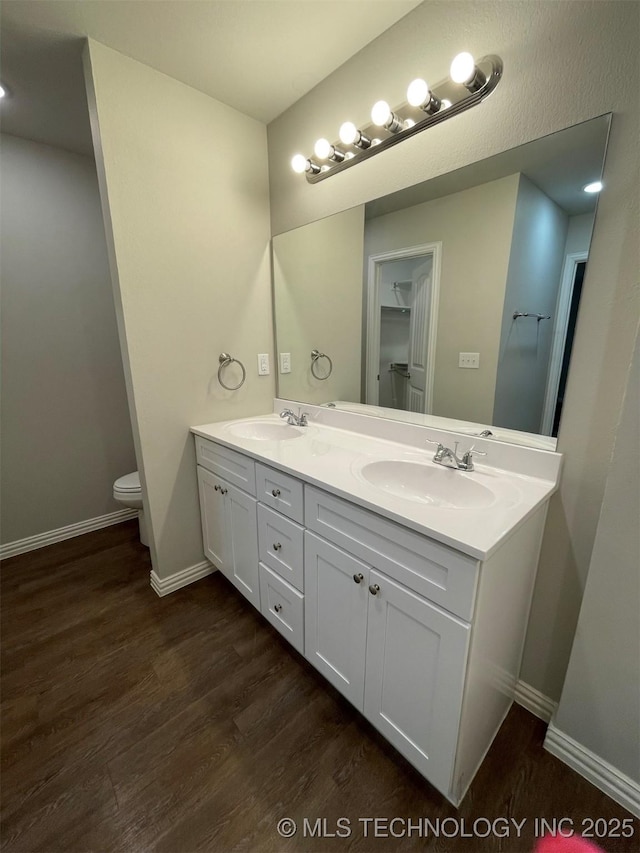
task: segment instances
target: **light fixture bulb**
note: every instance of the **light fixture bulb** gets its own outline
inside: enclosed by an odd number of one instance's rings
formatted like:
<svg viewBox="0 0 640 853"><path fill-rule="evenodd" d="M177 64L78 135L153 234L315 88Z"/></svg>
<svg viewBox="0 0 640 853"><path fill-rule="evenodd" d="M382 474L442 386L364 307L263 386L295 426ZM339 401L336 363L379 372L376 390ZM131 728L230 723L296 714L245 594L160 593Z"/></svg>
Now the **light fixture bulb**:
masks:
<svg viewBox="0 0 640 853"><path fill-rule="evenodd" d="M371 111L371 118L373 123L378 126L383 127L389 132L394 134L403 130L405 126L403 119L398 116L392 111L387 102L382 100L375 103Z"/></svg>
<svg viewBox="0 0 640 853"><path fill-rule="evenodd" d="M320 166L311 160L300 154L295 154L291 161L291 166L294 172L299 174L306 173L313 175L320 173Z"/></svg>
<svg viewBox="0 0 640 853"><path fill-rule="evenodd" d="M308 160L304 155L300 154L295 154L291 161L291 167L293 171L299 174L303 173L307 170L307 166Z"/></svg>
<svg viewBox="0 0 640 853"><path fill-rule="evenodd" d="M347 121L342 124L339 131L339 137L342 142L347 145L351 145L355 143L359 132L354 123Z"/></svg>
<svg viewBox="0 0 640 853"><path fill-rule="evenodd" d="M330 144L328 140L324 138L321 138L316 141L314 148L314 152L316 156L320 159L327 159L331 154L332 145Z"/></svg>
<svg viewBox="0 0 640 853"><path fill-rule="evenodd" d="M470 93L474 93L480 90L485 84L487 80L486 76L482 70L477 66L472 55L466 51L457 55L451 63L450 71L450 75L453 82L464 85Z"/></svg>
<svg viewBox="0 0 640 853"><path fill-rule="evenodd" d="M430 93L428 85L423 79L417 78L411 82L407 90L407 100L410 105L416 107L420 107L429 99Z"/></svg>
<svg viewBox="0 0 640 853"><path fill-rule="evenodd" d="M384 127L390 118L392 114L389 104L386 101L382 100L375 103L371 111L371 121L377 126Z"/></svg>
<svg viewBox="0 0 640 853"><path fill-rule="evenodd" d="M433 115L438 112L442 104L441 100L434 95L430 90L428 84L422 78L416 78L409 86L407 90L407 99L410 105L421 109L429 115Z"/></svg>
<svg viewBox="0 0 640 853"><path fill-rule="evenodd" d="M4 98L6 95L6 89L0 83L0 98Z"/></svg>
<svg viewBox="0 0 640 853"><path fill-rule="evenodd" d="M583 191L587 193L599 193L603 189L603 185L601 181L595 181L584 186Z"/></svg>
<svg viewBox="0 0 640 853"><path fill-rule="evenodd" d="M351 122L344 122L341 126L339 132L339 136L342 143L346 145L352 145L362 150L368 149L371 145L371 139L361 131Z"/></svg>
<svg viewBox="0 0 640 853"><path fill-rule="evenodd" d="M455 57L451 63L450 72L451 79L456 83L463 84L467 83L473 78L475 71L475 62L473 56L467 52L462 52Z"/></svg>

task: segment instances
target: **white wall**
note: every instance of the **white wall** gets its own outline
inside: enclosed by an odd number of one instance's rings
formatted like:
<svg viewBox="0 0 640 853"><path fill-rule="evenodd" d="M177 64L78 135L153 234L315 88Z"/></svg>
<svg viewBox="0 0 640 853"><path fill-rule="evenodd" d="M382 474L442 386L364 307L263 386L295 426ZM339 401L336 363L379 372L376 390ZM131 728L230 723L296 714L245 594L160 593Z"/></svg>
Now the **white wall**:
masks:
<svg viewBox="0 0 640 853"><path fill-rule="evenodd" d="M516 174L440 198L368 220L365 229L365 256L431 242L442 242L442 248L435 370L432 413L439 416L485 423L492 423L501 326L519 180ZM459 369L459 352L480 352L479 369Z"/></svg>
<svg viewBox="0 0 640 853"><path fill-rule="evenodd" d="M581 252L588 252L592 234L595 218L595 213L588 213L569 217L565 251L565 255Z"/></svg>
<svg viewBox="0 0 640 853"><path fill-rule="evenodd" d="M319 404L333 400L360 401L361 316L362 306L361 283L364 208L360 206L294 231L280 235L273 240L273 268L276 330L279 350L291 354L291 373L279 374L278 395L283 398ZM318 379L312 375L310 354L313 348L330 355L334 368L326 379ZM321 377L328 374L328 361L320 358L314 371Z"/></svg>
<svg viewBox="0 0 640 853"><path fill-rule="evenodd" d="M492 421L495 425L532 433L540 433L553 335L553 323L568 231L568 217L554 202L525 176L520 174L502 320L499 361L497 371L493 417ZM552 319L539 321L528 317L512 318L516 311L541 314Z"/></svg>
<svg viewBox="0 0 640 853"><path fill-rule="evenodd" d="M190 425L245 416L271 410L275 376L257 377L257 352L273 353L269 250L269 224L266 131L264 125L171 78L91 40L85 53L88 95L100 185L110 247L119 326L125 352L125 369L150 523L152 560L156 573L162 578L203 560L193 440L188 431ZM217 382L218 356L223 350L245 362L247 383L237 392L225 392Z"/></svg>
<svg viewBox="0 0 640 853"><path fill-rule="evenodd" d="M560 694L589 564L638 315L639 221L638 161L639 151L638 49L640 24L636 3L526 0L466 2L427 0L355 56L269 126L270 184L273 233L278 233L447 172L604 113L614 112L589 264L583 292L559 439L565 460L561 488L550 506L521 676L533 686L556 700ZM288 167L295 151L311 152L315 138L334 134L346 116L356 123L366 123L371 104L383 97L393 104L404 101L407 83L418 75L435 81L446 76L452 56L464 48L479 56L495 52L503 58L505 71L498 89L478 107L415 136L319 184L311 185Z"/></svg>
<svg viewBox="0 0 640 853"><path fill-rule="evenodd" d="M136 469L111 287L95 165L91 159L58 148L3 134L0 148L2 291L2 543L8 543L123 509L111 496L114 479Z"/></svg>
<svg viewBox="0 0 640 853"><path fill-rule="evenodd" d="M563 690L554 723L556 727L640 784L640 592L640 535L638 529L640 509L640 339L639 337L628 378L627 388L595 540L592 558Z"/></svg>
<svg viewBox="0 0 640 853"><path fill-rule="evenodd" d="M379 301L381 306L400 307L410 307L412 300L412 277L415 268L425 262L423 257L417 260L412 258L405 260L387 261L382 263L379 272ZM401 283L398 287L393 288L395 283ZM367 285L365 281L364 285L365 289Z"/></svg>

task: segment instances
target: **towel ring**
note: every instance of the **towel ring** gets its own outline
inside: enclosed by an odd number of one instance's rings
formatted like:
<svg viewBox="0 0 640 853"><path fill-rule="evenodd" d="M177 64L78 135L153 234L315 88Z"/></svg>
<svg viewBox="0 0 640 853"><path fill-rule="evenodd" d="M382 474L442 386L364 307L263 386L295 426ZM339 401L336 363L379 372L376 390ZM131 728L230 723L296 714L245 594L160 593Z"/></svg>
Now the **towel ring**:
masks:
<svg viewBox="0 0 640 853"><path fill-rule="evenodd" d="M232 357L226 353L221 353L219 357L218 380L222 387L227 390L234 391L239 389L244 384L246 377L246 371L244 365L237 359ZM225 384L222 378L222 370L234 362L238 364L242 371L242 377L239 383L233 387Z"/></svg>
<svg viewBox="0 0 640 853"><path fill-rule="evenodd" d="M325 354L314 348L311 353L311 372L314 377L319 380L324 380L328 379L332 372L333 366L331 358ZM323 358L326 359L329 365L329 369L326 376L319 376L315 371L315 367L318 360Z"/></svg>

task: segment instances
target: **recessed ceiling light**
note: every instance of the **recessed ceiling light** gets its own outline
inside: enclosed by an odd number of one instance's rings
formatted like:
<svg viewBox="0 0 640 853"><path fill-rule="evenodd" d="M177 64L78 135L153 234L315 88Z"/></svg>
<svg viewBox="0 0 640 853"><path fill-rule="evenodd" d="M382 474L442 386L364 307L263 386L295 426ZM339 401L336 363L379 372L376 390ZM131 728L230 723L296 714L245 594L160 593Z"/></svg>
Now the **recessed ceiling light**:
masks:
<svg viewBox="0 0 640 853"><path fill-rule="evenodd" d="M587 193L598 193L603 189L603 185L601 181L595 181L584 186L583 191Z"/></svg>

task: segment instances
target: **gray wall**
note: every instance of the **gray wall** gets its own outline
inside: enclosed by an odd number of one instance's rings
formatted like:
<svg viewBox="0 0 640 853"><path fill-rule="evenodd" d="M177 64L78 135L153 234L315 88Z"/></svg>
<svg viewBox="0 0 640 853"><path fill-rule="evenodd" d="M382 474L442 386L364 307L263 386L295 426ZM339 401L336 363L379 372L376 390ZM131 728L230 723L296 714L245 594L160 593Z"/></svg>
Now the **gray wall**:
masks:
<svg viewBox="0 0 640 853"><path fill-rule="evenodd" d="M640 511L640 337L628 377L627 389L596 535L590 569L560 703L554 722L555 726L640 784L640 691L640 534L637 527Z"/></svg>
<svg viewBox="0 0 640 853"><path fill-rule="evenodd" d="M269 241L270 237L265 126L192 88L89 39L85 55L88 97L121 339L124 343L124 364L144 493L153 568L161 579L203 561L194 444L188 426L271 411L275 388L274 375L257 376L257 352L273 352ZM217 382L218 355L225 351L244 362L248 374L244 386L236 392L225 391Z"/></svg>
<svg viewBox="0 0 640 853"><path fill-rule="evenodd" d="M561 277L568 226L568 216L524 175L520 175L502 318L500 350L496 379L493 424L532 433L540 433L553 335L553 321ZM539 322L529 317L512 318L515 312L539 313L553 318Z"/></svg>
<svg viewBox="0 0 640 853"><path fill-rule="evenodd" d="M536 0L442 2L427 0L332 74L269 126L270 186L273 233L278 233L464 166L606 112L614 113L588 268L584 286L559 439L565 458L561 487L550 506L524 656L521 678L555 700L560 695L589 565L639 311L638 270L640 265L638 231L640 196L638 189L640 110L638 91L640 25L637 3L543 2ZM446 76L452 56L464 49L478 56L496 52L504 60L505 74L497 90L479 106L426 131L326 181L311 185L289 168L290 158L296 151L311 152L315 138L334 134L345 117L365 125L371 104L382 97L393 104L403 102L408 82L418 76L436 80ZM535 97L553 91L540 107Z"/></svg>
<svg viewBox="0 0 640 853"><path fill-rule="evenodd" d="M112 498L113 479L136 469L111 287L95 166L91 159L43 144L3 134L0 148L2 288L2 543L8 543L122 509Z"/></svg>

